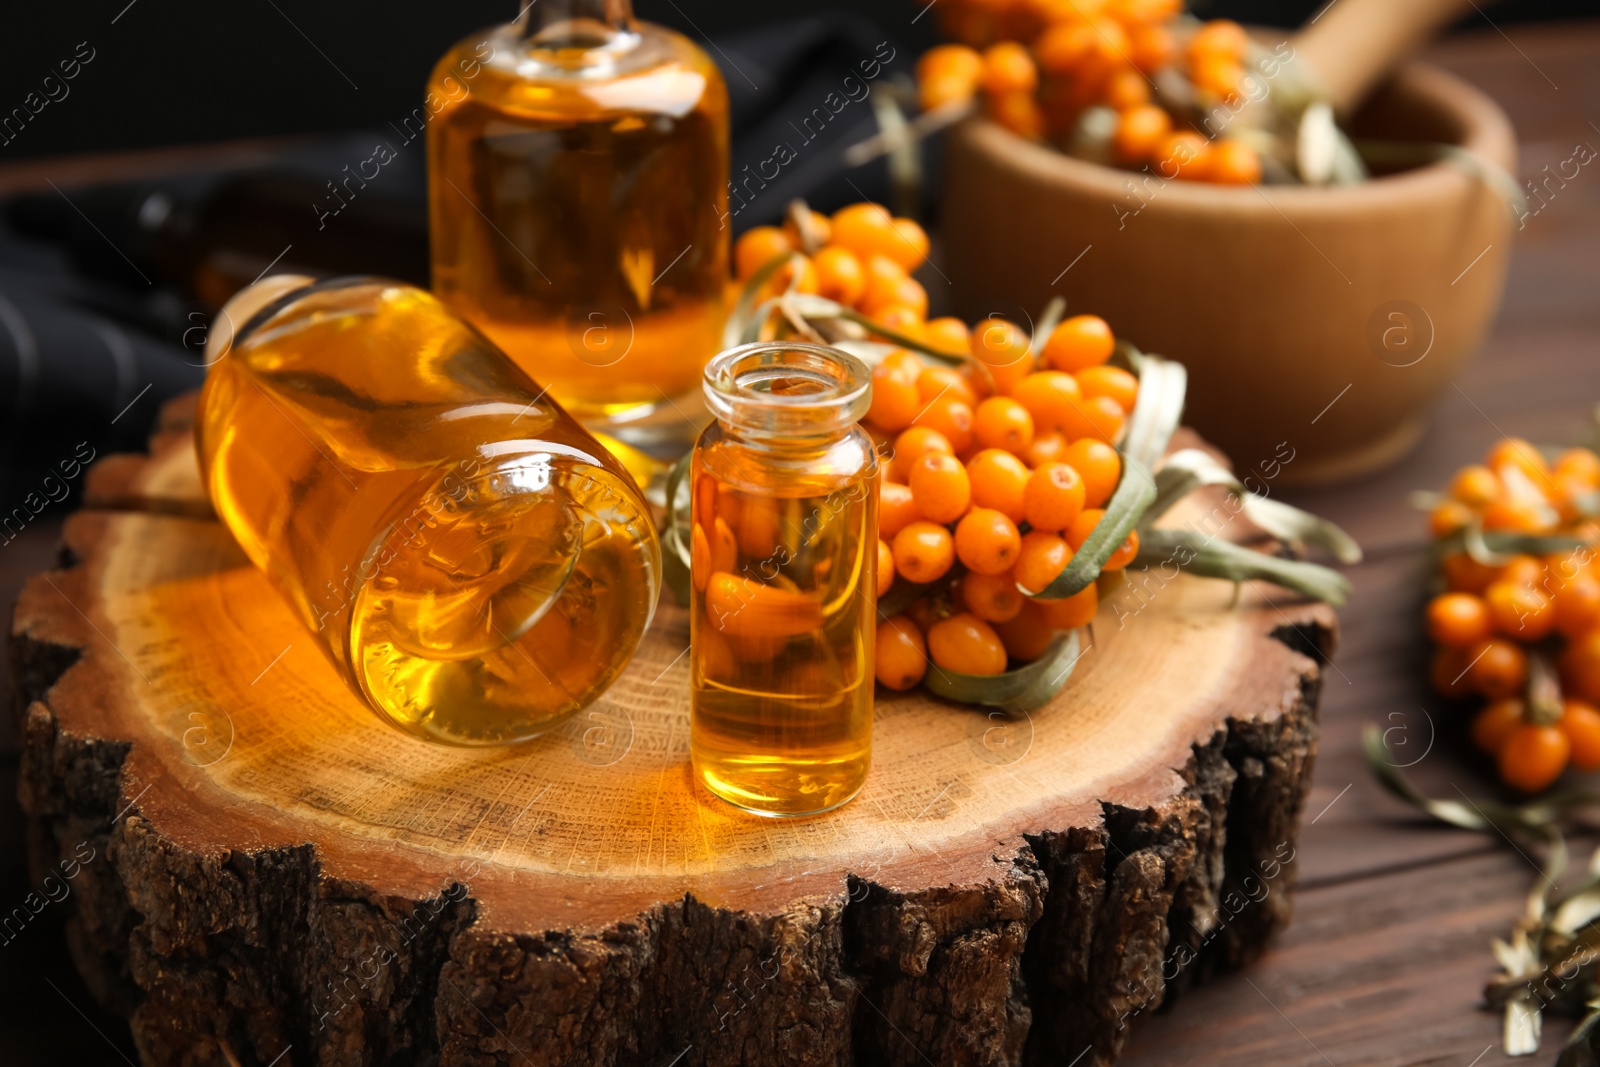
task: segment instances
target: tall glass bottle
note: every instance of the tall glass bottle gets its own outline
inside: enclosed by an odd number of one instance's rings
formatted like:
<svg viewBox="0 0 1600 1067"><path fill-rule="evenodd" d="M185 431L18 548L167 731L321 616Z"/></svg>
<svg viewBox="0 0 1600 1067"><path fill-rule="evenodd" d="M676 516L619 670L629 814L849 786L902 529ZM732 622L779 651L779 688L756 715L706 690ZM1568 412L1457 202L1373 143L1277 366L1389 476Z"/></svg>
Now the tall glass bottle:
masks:
<svg viewBox="0 0 1600 1067"><path fill-rule="evenodd" d="M682 420L670 406L695 392L703 364L721 347L729 236L725 220L729 141L726 86L704 51L671 30L633 20L629 0L538 0L516 22L463 40L439 61L429 85L429 157L433 288L440 298L484 332L579 418L591 424L609 424L626 436L647 437L654 413L667 423Z"/></svg>
<svg viewBox="0 0 1600 1067"><path fill-rule="evenodd" d="M860 791L870 763L876 592L878 472L873 442L857 424L870 402L870 374L860 360L834 348L775 341L742 346L716 356L705 370L705 399L716 420L701 436L691 463L691 755L696 776L712 793L748 811L767 816L807 815L838 807Z"/></svg>
<svg viewBox="0 0 1600 1067"><path fill-rule="evenodd" d="M201 397L195 433L204 481L214 506L251 560L262 569L351 687L383 718L425 740L466 745L512 743L548 729L598 696L628 662L651 618L659 585L660 551L647 505L622 466L515 365L425 290L366 277L323 281L281 275L256 283L230 299L208 344L209 375Z"/></svg>

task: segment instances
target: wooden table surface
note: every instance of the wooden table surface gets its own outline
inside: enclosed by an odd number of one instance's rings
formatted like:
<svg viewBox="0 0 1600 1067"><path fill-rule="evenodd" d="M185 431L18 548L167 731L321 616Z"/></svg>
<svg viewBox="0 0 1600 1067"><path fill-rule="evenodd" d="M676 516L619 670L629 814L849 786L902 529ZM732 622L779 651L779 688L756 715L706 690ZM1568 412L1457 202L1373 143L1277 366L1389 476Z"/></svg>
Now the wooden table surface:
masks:
<svg viewBox="0 0 1600 1067"><path fill-rule="evenodd" d="M1427 649L1419 624L1425 541L1424 523L1406 499L1412 489L1434 487L1505 434L1558 443L1581 431L1600 394L1600 172L1586 167L1517 236L1505 301L1492 335L1441 403L1420 449L1382 476L1337 489L1285 495L1345 526L1367 548L1367 561L1350 571L1356 594L1342 614L1345 636L1324 691L1321 750L1300 844L1302 862L1294 925L1261 962L1241 973L1220 978L1139 1022L1123 1063L1135 1067L1184 1062L1191 1067L1228 1064L1486 1067L1511 1061L1498 1050L1499 1017L1482 1008L1481 989L1494 970L1487 942L1510 928L1536 870L1502 841L1427 824L1377 788L1360 755L1360 731L1367 722L1402 729L1413 778L1434 795L1483 795L1493 789L1487 766L1459 743L1461 727L1422 682ZM1572 155L1575 144L1600 145L1600 24L1496 28L1488 24L1435 46L1429 57L1484 89L1508 110L1522 142L1521 177L1527 181ZM132 1063L136 1058L122 1023L97 1011L69 963L57 908L51 908L0 951L0 1060L9 1065ZM10 906L30 890L22 861L22 820L14 801L18 747L8 716L0 735L0 900ZM60 521L42 519L0 550L0 599L9 604L25 576L51 564ZM0 189L54 176L47 163L0 172ZM1571 1024L1548 1020L1545 1052L1530 1062L1550 1063Z"/></svg>

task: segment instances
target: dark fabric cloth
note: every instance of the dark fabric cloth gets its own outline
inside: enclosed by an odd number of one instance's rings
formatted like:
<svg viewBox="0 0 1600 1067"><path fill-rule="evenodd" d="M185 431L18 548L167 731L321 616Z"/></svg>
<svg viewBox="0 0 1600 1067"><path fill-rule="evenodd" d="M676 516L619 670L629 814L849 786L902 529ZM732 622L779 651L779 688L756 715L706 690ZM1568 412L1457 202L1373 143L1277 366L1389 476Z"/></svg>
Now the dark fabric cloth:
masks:
<svg viewBox="0 0 1600 1067"><path fill-rule="evenodd" d="M423 140L394 124L317 141L264 165L152 181L59 189L12 199L0 211L0 408L7 419L0 436L0 544L15 535L5 516L32 517L35 505L70 507L58 484L76 456L142 448L161 402L203 382L201 351L215 303L265 270L304 269L327 274L375 273L427 284L426 173ZM908 50L863 18L835 12L731 35L705 43L729 86L733 139L729 222L732 233L780 220L790 200L799 196L825 211L862 199L888 200L887 170L882 160L845 172L841 151L876 131L871 98L892 79L910 79L914 59ZM393 153L376 178L353 185L348 179L381 143Z"/></svg>

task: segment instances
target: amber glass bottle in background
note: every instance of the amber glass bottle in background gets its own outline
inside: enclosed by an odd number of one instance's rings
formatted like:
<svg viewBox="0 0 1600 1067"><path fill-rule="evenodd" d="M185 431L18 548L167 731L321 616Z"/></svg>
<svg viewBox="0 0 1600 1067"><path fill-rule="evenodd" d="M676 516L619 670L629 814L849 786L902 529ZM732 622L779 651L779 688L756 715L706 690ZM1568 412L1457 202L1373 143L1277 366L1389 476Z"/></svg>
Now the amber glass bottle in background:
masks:
<svg viewBox="0 0 1600 1067"><path fill-rule="evenodd" d="M652 426L684 422L671 404L695 396L704 363L721 347L729 235L725 220L729 144L727 90L716 67L699 47L673 31L633 20L629 0L538 0L514 23L468 38L440 59L429 84L429 170L433 288L439 297L482 330L580 419L640 441L662 434Z"/></svg>
<svg viewBox="0 0 1600 1067"><path fill-rule="evenodd" d="M872 441L857 424L870 402L869 371L857 358L823 346L774 342L742 346L717 355L704 371L705 400L716 420L701 436L691 463L692 710L691 751L695 774L712 793L746 810L769 817L814 814L842 805L859 791L869 768L874 674L878 469Z"/></svg>
<svg viewBox="0 0 1600 1067"><path fill-rule="evenodd" d="M200 400L196 436L205 484L217 511L252 561L264 571L350 685L383 717L419 738L464 745L515 743L548 729L598 696L627 663L651 617L659 585L660 551L646 503L622 466L514 364L425 290L381 279L355 278L317 282L282 275L255 284L227 303L208 347L209 375Z"/></svg>

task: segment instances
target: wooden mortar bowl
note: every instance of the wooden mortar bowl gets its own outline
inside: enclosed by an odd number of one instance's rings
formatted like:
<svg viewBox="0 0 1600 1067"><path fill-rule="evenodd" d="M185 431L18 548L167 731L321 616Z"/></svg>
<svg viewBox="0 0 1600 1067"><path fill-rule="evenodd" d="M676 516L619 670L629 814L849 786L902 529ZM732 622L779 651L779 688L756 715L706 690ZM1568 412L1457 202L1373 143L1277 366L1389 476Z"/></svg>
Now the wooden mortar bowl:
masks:
<svg viewBox="0 0 1600 1067"><path fill-rule="evenodd" d="M976 118L950 132L941 223L955 304L970 317L1021 307L1035 315L1055 294L1066 297L1069 313L1097 313L1141 349L1179 359L1191 370L1187 419L1232 456L1241 471L1293 454L1277 484L1315 484L1358 477L1395 461L1421 438L1428 409L1484 333L1501 297L1514 214L1488 183L1457 164L1436 163L1343 187L1263 186L1249 189L1169 180L1080 161ZM1492 101L1460 80L1421 63L1409 63L1371 97L1349 125L1354 138L1458 144L1515 174L1515 139L1508 119Z"/></svg>

